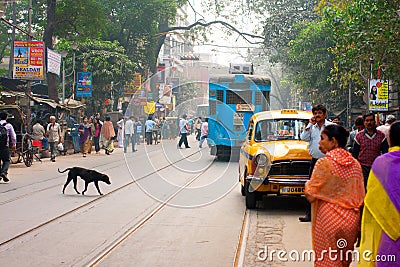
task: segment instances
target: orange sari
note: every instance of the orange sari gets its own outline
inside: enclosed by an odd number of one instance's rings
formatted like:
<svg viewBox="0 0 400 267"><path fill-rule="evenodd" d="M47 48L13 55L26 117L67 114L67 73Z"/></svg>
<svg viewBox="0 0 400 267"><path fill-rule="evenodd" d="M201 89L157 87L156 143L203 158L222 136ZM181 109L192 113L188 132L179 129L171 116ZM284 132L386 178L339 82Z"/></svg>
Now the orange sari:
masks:
<svg viewBox="0 0 400 267"><path fill-rule="evenodd" d="M341 148L337 148L327 152L326 157L318 160L315 166L310 181L306 183L305 193L317 199L312 204L312 231L313 247L316 257L315 256L314 266L349 266L352 260L350 251L354 250L354 247L360 227L360 207L362 206L365 195L362 172L360 164L345 150Z"/></svg>

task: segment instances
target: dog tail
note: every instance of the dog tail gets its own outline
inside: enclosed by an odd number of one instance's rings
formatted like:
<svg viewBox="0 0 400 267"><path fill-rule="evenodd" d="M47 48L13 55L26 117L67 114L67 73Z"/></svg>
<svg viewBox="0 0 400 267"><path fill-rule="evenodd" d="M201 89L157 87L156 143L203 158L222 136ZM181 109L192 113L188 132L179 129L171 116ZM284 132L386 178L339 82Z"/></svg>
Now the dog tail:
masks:
<svg viewBox="0 0 400 267"><path fill-rule="evenodd" d="M61 170L58 168L58 172L61 173L63 173L67 171L71 170L71 168L68 168L63 171L59 171Z"/></svg>

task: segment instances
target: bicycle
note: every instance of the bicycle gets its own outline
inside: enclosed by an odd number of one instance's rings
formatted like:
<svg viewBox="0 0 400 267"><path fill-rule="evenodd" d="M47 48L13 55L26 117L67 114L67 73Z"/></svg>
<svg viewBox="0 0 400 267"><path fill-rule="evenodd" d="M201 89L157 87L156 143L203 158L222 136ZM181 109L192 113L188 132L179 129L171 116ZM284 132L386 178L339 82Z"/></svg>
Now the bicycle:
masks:
<svg viewBox="0 0 400 267"><path fill-rule="evenodd" d="M10 162L14 164L18 163L23 161L26 166L29 167L33 164L33 160L35 156L38 161L42 162L40 158L35 154L39 154L39 148L32 145L32 137L28 134L27 133L22 136L21 144L20 147L17 147L15 152L10 153Z"/></svg>

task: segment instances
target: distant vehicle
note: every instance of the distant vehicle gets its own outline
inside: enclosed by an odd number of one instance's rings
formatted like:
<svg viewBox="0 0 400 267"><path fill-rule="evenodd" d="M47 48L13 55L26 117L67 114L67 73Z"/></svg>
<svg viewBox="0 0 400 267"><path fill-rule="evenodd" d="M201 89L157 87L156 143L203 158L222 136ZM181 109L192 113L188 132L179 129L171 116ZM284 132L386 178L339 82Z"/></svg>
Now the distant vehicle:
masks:
<svg viewBox="0 0 400 267"><path fill-rule="evenodd" d="M208 117L209 113L209 104L201 104L197 106L197 109L196 116L199 117L205 118Z"/></svg>
<svg viewBox="0 0 400 267"><path fill-rule="evenodd" d="M243 74L225 74L227 75L211 76L209 83L209 133L208 137L210 141L211 155L215 155L220 159L238 159L240 148L245 139L248 124L251 116L255 113L267 110L269 109L271 82L267 77ZM241 69L252 66L246 64Z"/></svg>
<svg viewBox="0 0 400 267"><path fill-rule="evenodd" d="M306 126L312 116L311 112L300 111L289 109L280 110L267 111L254 114L250 120L245 142L243 144L240 151L239 168L239 180L241 184L242 191L242 195L246 197L246 207L252 209L256 207L256 201L263 195L273 194L278 196L283 195L295 195L300 196L304 194L304 190L305 182L309 180L309 172L311 157L308 152L308 142L300 140L300 134Z"/></svg>

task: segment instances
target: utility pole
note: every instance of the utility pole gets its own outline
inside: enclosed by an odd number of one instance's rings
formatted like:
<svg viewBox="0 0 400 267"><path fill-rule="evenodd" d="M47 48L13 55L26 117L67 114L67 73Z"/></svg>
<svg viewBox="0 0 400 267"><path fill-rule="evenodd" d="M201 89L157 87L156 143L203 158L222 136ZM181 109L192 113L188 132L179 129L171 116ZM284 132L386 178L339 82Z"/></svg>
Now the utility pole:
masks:
<svg viewBox="0 0 400 267"><path fill-rule="evenodd" d="M27 82L26 94L27 96L27 114L26 112L27 120L27 128L26 130L29 134L31 131L30 132L31 116L31 110L30 104L31 98L31 82L29 79ZM28 19L28 41L30 41L32 40L31 36L32 30L32 0L29 0Z"/></svg>
<svg viewBox="0 0 400 267"><path fill-rule="evenodd" d="M12 35L11 48L9 66L9 78L12 79L13 77L13 71L14 53L14 46L15 36L16 34L15 27L12 27ZM12 6L12 19L14 26L16 23L16 3L17 2L13 1Z"/></svg>

